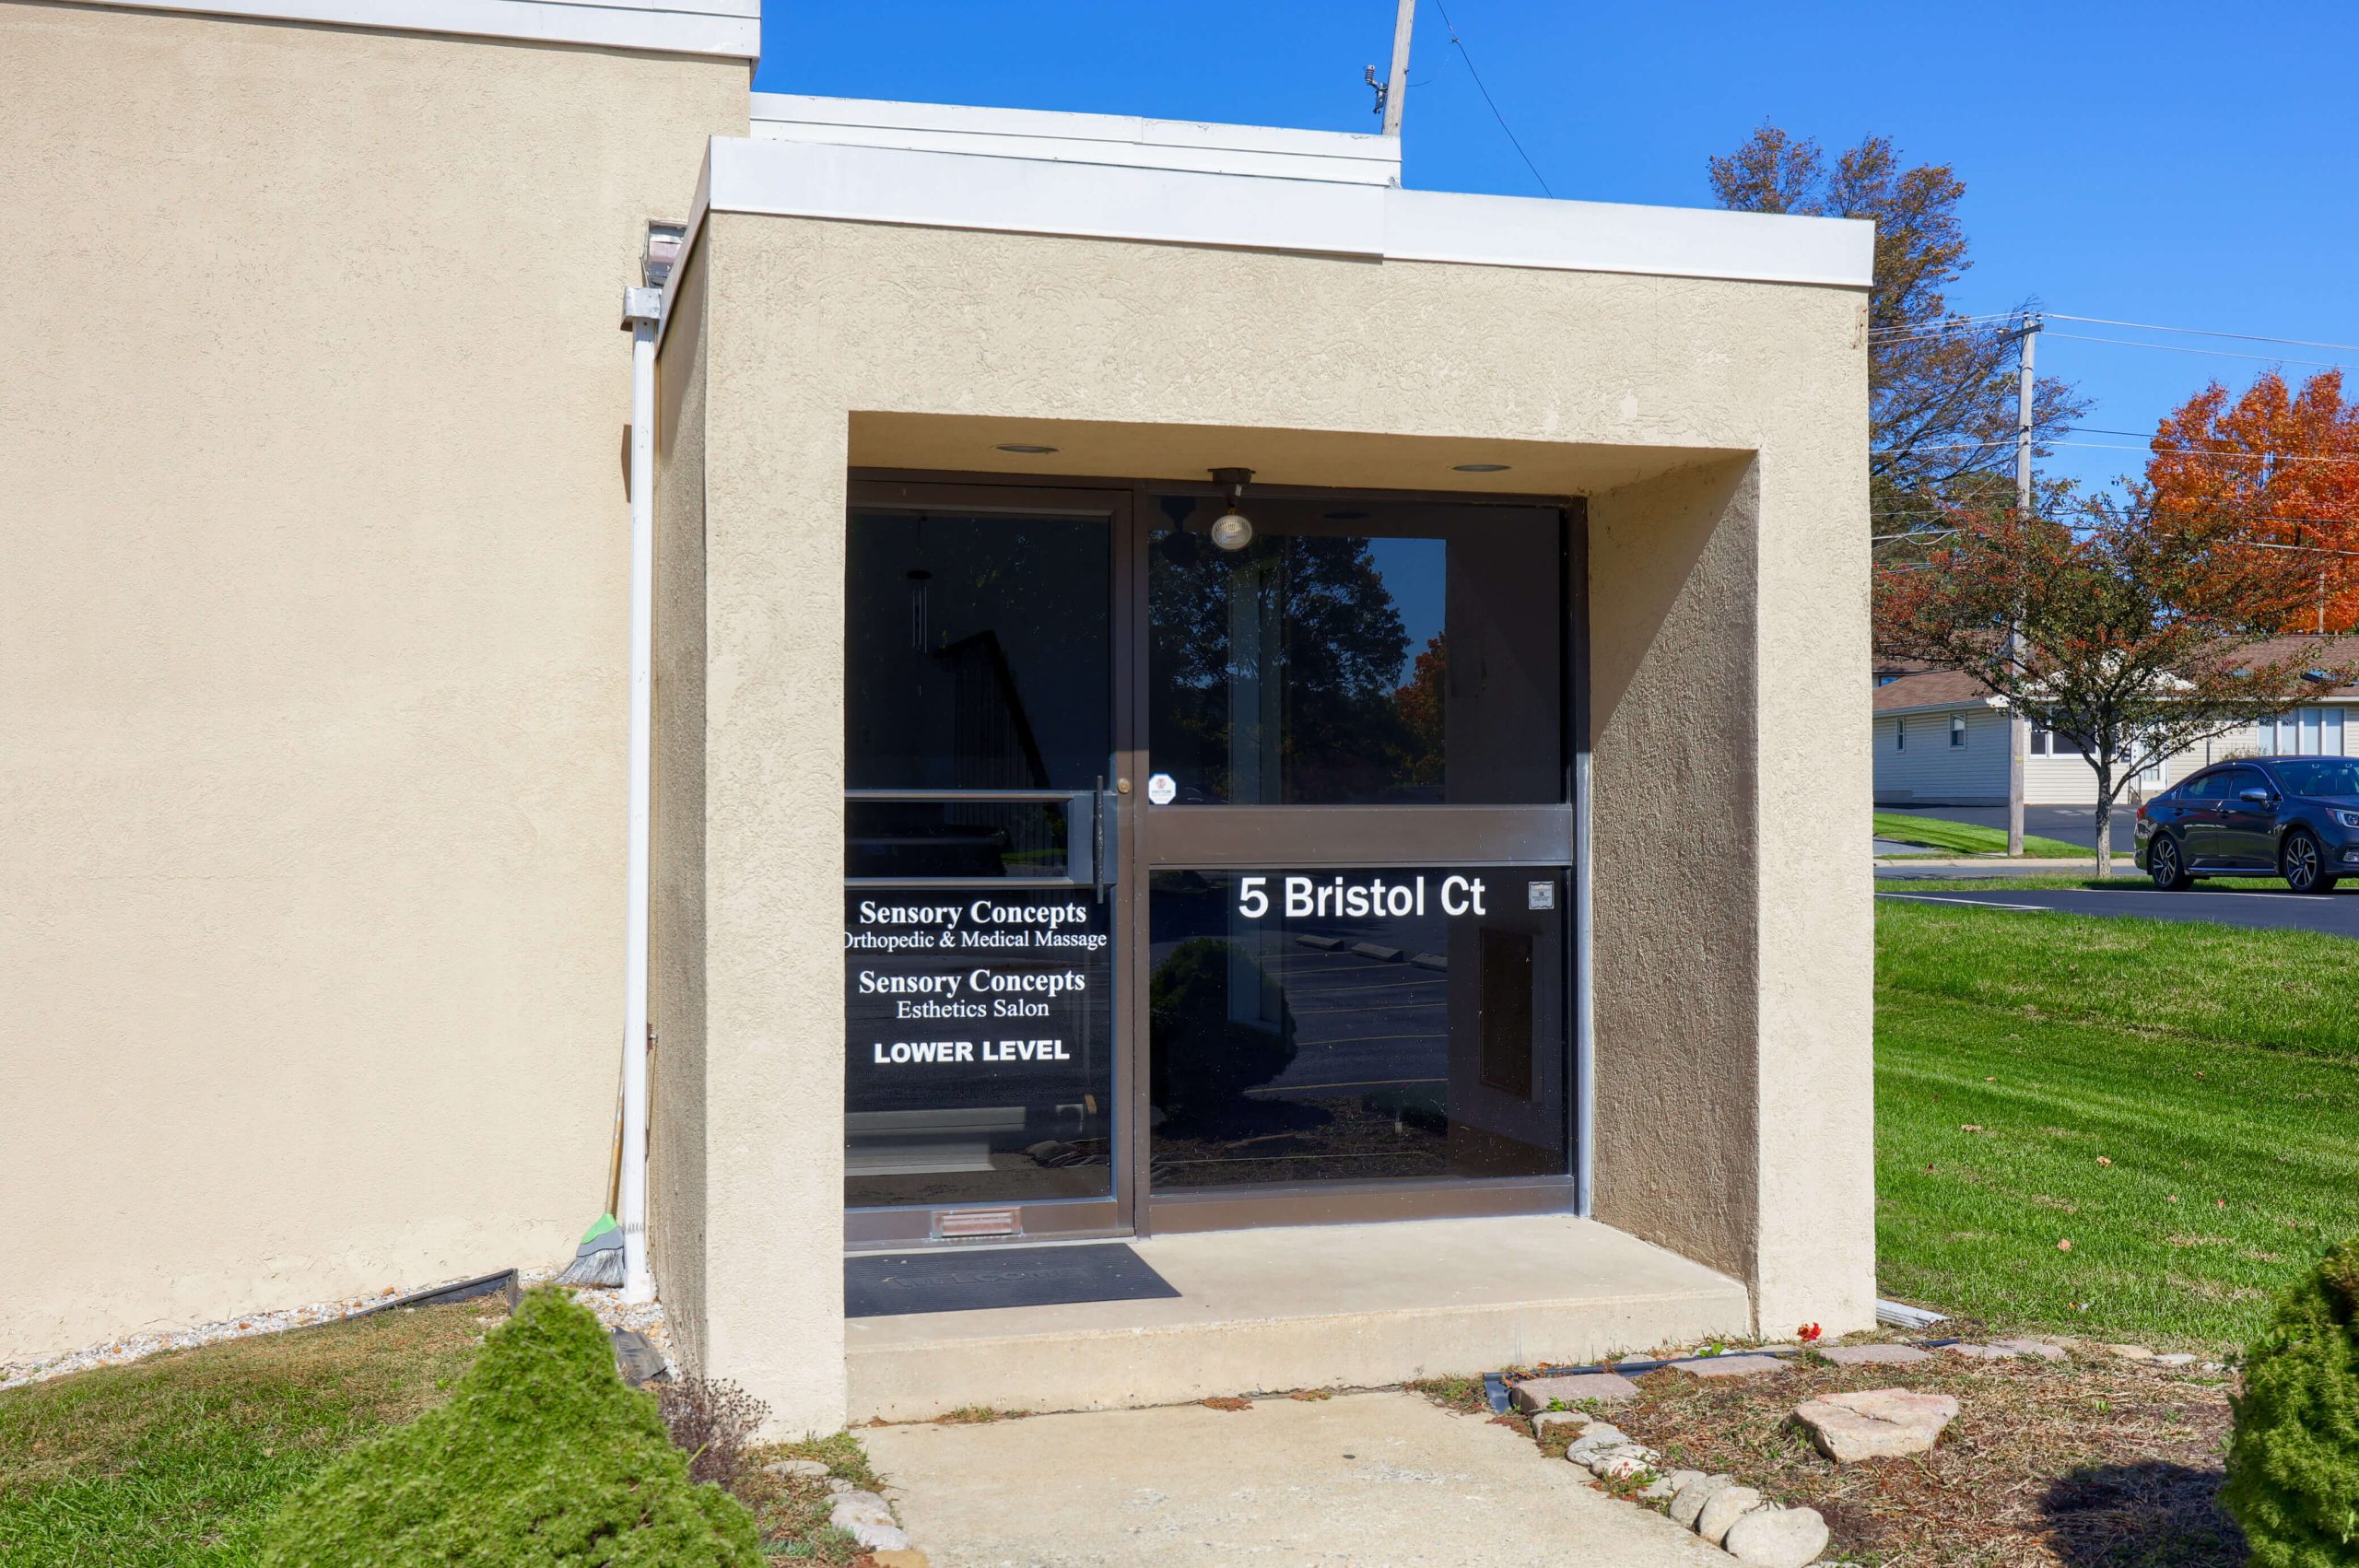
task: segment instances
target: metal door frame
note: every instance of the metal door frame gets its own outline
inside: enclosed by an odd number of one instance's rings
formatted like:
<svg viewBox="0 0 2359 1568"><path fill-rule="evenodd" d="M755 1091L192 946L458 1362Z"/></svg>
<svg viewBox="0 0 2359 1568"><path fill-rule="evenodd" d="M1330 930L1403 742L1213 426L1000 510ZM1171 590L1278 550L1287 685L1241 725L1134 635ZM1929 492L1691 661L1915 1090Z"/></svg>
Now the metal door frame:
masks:
<svg viewBox="0 0 2359 1568"><path fill-rule="evenodd" d="M1366 490L1255 485L1251 494L1272 499L1407 502L1443 508L1546 508L1559 517L1566 626L1561 653L1565 799L1536 806L1151 806L1145 802L1148 590L1144 551L1157 497L1223 495L1218 486L1071 477L852 469L846 510L923 504L967 513L1107 518L1110 529L1111 757L1103 796L1113 835L1095 874L1112 879L1116 1035L1111 1199L1063 1199L985 1207L1010 1210L1015 1227L997 1239L1077 1239L1257 1226L1590 1211L1594 1097L1590 949L1589 641L1586 505L1579 497ZM1156 1194L1149 1190L1148 875L1156 869L1246 867L1274 864L1349 870L1437 864L1568 867L1566 1108L1569 1168L1560 1176L1300 1185ZM941 1217L957 1211L921 1206L846 1210L846 1243L857 1248L945 1243Z"/></svg>

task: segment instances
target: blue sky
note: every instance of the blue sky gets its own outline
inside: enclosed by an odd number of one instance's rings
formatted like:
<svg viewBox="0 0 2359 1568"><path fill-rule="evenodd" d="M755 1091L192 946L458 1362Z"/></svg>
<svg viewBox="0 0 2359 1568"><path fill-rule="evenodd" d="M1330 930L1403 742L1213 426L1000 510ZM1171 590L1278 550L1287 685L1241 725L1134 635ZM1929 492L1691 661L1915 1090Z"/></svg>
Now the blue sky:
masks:
<svg viewBox="0 0 2359 1568"><path fill-rule="evenodd" d="M1442 0L1493 99L1556 196L1684 205L1709 205L1704 163L1767 117L1837 149L1871 132L1891 135L1912 161L1950 161L1969 185L1964 213L1977 263L1954 298L1962 310L2002 310L2032 296L2051 310L2133 322L2359 345L2359 6L2301 3L2224 9L2183 4L1939 6L1696 4L1605 6L1529 0ZM1389 57L1392 0L768 0L758 89L1177 117L1343 130L1375 129L1361 67ZM2137 432L2212 377L2241 388L2265 361L2071 340L2063 333L2359 365L2359 354L2055 322L2041 346L2041 369L2075 380L2098 400L2088 425ZM1538 195L1541 189L1485 105L1433 0L1420 0L1405 124L1406 182L1419 187ZM2047 470L2096 484L2141 465L2142 451L2062 448ZM2139 446L2139 437L2087 432L2075 440Z"/></svg>

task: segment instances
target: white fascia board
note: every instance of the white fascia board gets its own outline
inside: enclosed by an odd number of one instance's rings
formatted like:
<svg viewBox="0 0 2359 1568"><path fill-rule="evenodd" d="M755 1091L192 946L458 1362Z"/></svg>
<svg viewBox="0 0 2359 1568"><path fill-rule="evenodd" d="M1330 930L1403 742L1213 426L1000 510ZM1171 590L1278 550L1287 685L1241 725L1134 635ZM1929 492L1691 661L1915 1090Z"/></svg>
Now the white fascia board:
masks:
<svg viewBox="0 0 2359 1568"><path fill-rule="evenodd" d="M750 100L751 133L755 138L1184 170L1197 172L1254 174L1380 185L1398 183L1401 156L1399 139L1378 135L1057 111L996 109L756 92Z"/></svg>
<svg viewBox="0 0 2359 1568"><path fill-rule="evenodd" d="M747 136L713 139L708 198L715 210L861 221L1360 256L1403 261L1864 287L1872 281L1873 225L1864 222L1704 210L1421 192L1346 181Z"/></svg>
<svg viewBox="0 0 2359 1568"><path fill-rule="evenodd" d="M1871 222L1673 207L1406 190L1388 194L1385 252L1388 259L1867 287L1872 279L1873 226Z"/></svg>
<svg viewBox="0 0 2359 1568"><path fill-rule="evenodd" d="M712 210L930 227L1078 236L1207 246L1373 256L1380 253L1383 228L1382 188L1350 183L812 143L713 138L707 201Z"/></svg>
<svg viewBox="0 0 2359 1568"><path fill-rule="evenodd" d="M760 55L759 0L87 0L88 4L122 8L518 41L539 43L584 45L641 52L755 60Z"/></svg>

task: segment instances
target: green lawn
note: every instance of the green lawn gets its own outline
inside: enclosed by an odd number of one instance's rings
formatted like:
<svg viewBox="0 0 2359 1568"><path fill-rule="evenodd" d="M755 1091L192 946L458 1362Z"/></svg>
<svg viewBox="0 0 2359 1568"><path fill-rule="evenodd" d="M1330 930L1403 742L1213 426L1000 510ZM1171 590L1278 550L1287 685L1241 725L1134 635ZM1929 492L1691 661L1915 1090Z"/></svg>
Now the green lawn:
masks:
<svg viewBox="0 0 2359 1568"><path fill-rule="evenodd" d="M2359 995L2349 970L2359 950L2337 936L2117 918L2044 917L1884 901L1877 907L1878 1236L1883 1293L1994 1322L2165 1345L2219 1348L2248 1340L2277 1293L2334 1240L2359 1231Z"/></svg>
<svg viewBox="0 0 2359 1568"><path fill-rule="evenodd" d="M1873 829L1875 837L1924 846L1929 849L1963 854L2003 854L2008 847L2005 831L1939 819L1876 811L1873 814ZM2024 853L2028 857L2095 860L2093 849L2027 833L2024 840Z"/></svg>
<svg viewBox="0 0 2359 1568"><path fill-rule="evenodd" d="M103 1368L0 1393L0 1563L11 1568L75 1563L204 1565L219 1568L253 1562L259 1529L282 1497L353 1442L425 1410L474 1358L482 1328L480 1305L425 1308L165 1354L125 1367Z"/></svg>

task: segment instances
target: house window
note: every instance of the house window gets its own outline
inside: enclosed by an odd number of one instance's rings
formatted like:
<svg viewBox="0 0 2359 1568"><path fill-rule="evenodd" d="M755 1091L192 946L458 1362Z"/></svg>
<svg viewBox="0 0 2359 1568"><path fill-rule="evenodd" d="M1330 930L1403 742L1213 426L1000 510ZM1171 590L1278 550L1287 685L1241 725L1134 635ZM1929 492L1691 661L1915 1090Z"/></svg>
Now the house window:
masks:
<svg viewBox="0 0 2359 1568"><path fill-rule="evenodd" d="M1954 748L1966 746L1966 722L1964 715L1954 715L1950 720L1949 742L1951 746Z"/></svg>
<svg viewBox="0 0 2359 1568"><path fill-rule="evenodd" d="M2082 749L2069 738L2035 723L2031 729L2029 740L2029 754L2033 755L2060 757L2084 755Z"/></svg>
<svg viewBox="0 0 2359 1568"><path fill-rule="evenodd" d="M1895 751L1905 751L1907 737L1905 719L1895 720Z"/></svg>

